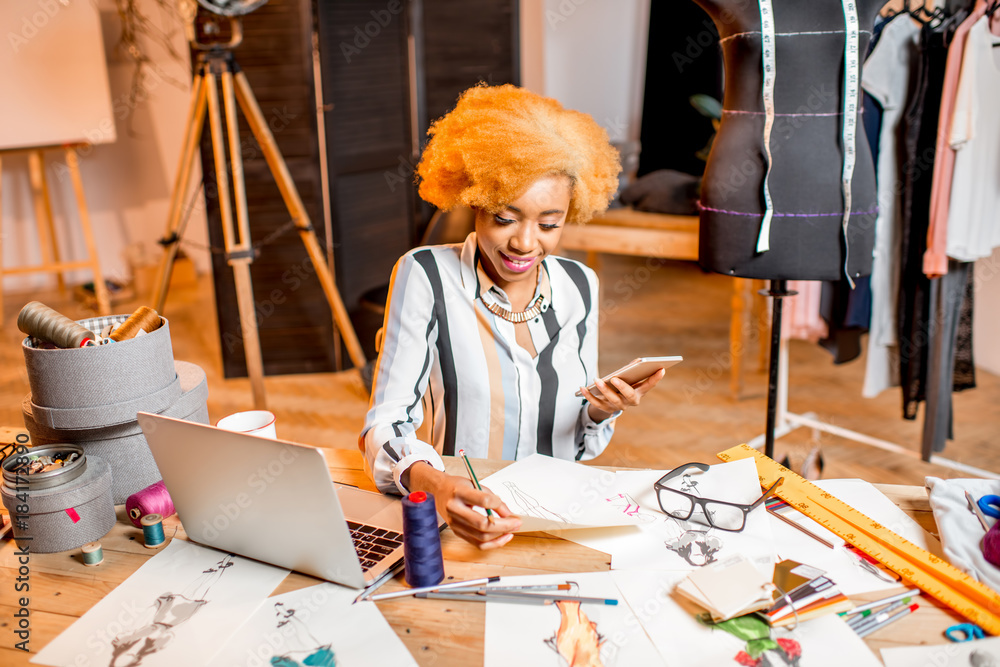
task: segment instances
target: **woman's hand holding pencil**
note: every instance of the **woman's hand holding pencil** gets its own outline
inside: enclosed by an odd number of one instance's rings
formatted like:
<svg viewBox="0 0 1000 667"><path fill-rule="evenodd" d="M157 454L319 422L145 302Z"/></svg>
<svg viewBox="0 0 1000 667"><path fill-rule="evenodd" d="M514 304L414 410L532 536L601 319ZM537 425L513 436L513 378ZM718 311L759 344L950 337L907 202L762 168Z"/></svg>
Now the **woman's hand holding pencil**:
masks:
<svg viewBox="0 0 1000 667"><path fill-rule="evenodd" d="M470 478L452 476L437 470L425 462L417 462L410 467L408 488L412 491L422 490L433 494L439 514L445 519L455 534L481 549L485 550L503 546L513 538L513 532L520 528L521 522L498 496L488 489L479 487L473 472ZM484 508L489 516L484 516L477 508Z"/></svg>

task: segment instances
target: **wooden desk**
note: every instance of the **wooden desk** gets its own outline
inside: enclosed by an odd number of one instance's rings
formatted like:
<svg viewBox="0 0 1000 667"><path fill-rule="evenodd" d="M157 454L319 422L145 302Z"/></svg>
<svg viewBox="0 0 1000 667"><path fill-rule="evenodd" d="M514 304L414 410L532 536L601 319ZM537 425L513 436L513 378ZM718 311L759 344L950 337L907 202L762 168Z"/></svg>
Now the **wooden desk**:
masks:
<svg viewBox="0 0 1000 667"><path fill-rule="evenodd" d="M154 553L142 546L142 533L123 518L123 506L119 508L119 523L101 540L106 561L99 567L84 567L78 551L52 554L33 554L30 558L30 650L36 653L129 576ZM420 665L482 665L485 609L483 604L405 598L377 603L381 611ZM464 579L492 575L543 574L608 570L611 562L607 555L561 539L538 534L519 535L500 550L481 552L445 530L442 534L446 571L449 578ZM917 612L866 639L871 649L921 643L937 644L945 642L942 630L961 619L924 597ZM2 587L0 663L10 666L29 664L29 654L13 649L10 618L15 610L13 586L17 573L14 541L6 539L0 547L0 583ZM351 450L329 450L325 451L334 480L370 489L374 488L363 472L360 452ZM933 528L933 517L922 488L879 484L879 488L923 526ZM275 592L284 593L319 583L316 579L293 572ZM476 461L475 468L483 477L504 466L508 462ZM168 536L185 537L175 516L163 522ZM405 587L400 577L383 586L381 593ZM448 460L449 469L456 474L465 474L461 460ZM879 599L887 593L874 593L866 599Z"/></svg>

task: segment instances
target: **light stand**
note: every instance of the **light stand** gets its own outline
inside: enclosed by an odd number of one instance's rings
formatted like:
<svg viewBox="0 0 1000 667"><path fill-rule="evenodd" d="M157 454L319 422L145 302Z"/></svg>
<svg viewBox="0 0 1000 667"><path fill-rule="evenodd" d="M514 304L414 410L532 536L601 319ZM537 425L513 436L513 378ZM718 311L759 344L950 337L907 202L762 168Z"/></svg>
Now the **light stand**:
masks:
<svg viewBox="0 0 1000 667"><path fill-rule="evenodd" d="M226 16L232 30L229 42L202 44L189 32L193 46L202 50L192 85L192 93L181 156L171 198L166 235L161 242L165 251L157 276L153 301L157 311L162 312L178 247L187 221L181 212L189 194L190 180L207 110L218 190L218 198L227 261L233 270L244 346L255 408L266 408L262 357L249 267L255 257L250 235L236 107L238 103L263 154L318 277L352 362L360 369L365 365L366 359L297 189L245 76L235 61L232 51L242 40L242 24L238 17ZM221 114L224 113L228 140L228 166ZM229 169L232 173L233 203L230 202ZM221 83L222 105L220 110L219 89Z"/></svg>

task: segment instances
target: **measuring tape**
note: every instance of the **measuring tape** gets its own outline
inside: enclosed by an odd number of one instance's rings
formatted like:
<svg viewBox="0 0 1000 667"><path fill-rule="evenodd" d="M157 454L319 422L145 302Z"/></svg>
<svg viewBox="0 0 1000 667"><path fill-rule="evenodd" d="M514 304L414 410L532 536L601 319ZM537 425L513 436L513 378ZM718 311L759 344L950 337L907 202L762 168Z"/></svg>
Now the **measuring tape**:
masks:
<svg viewBox="0 0 1000 667"><path fill-rule="evenodd" d="M841 0L845 23L845 71L842 138L843 147L842 178L841 184L844 209L842 224L845 247L844 274L853 289L854 282L848 271L849 243L847 234L852 205L851 187L856 159L857 116L859 99L860 75L859 19L855 0ZM765 209L755 251L761 253L769 250L770 228L773 216L773 205L769 187L769 177L772 167L771 138L775 116L774 87L776 73L774 13L771 0L758 0L761 28L762 67L763 71L762 94L765 118L763 137L764 149L767 163L763 180L763 192Z"/></svg>
<svg viewBox="0 0 1000 667"><path fill-rule="evenodd" d="M771 221L773 216L773 205L769 190L769 177L772 166L772 158L770 142L775 117L774 98L774 82L776 71L774 48L775 37L772 0L759 0L763 77L762 92L765 115L765 122L763 139L767 163L763 180L763 192L765 203L765 209L756 249L757 253L769 251L769 238Z"/></svg>
<svg viewBox="0 0 1000 667"><path fill-rule="evenodd" d="M844 208L842 227L845 246L844 274L853 290L855 284L848 271L849 246L848 229L852 206L852 180L856 157L856 142L857 120L860 79L859 26L856 4L854 0L841 0L845 21L845 64L843 120L842 139L843 144L842 189Z"/></svg>
<svg viewBox="0 0 1000 667"><path fill-rule="evenodd" d="M938 557L910 542L866 516L856 509L804 479L748 445L743 444L717 454L722 461L730 461L751 458L755 460L761 486L767 488L783 476L783 481L776 491L776 495L798 510L898 574L930 596L974 622L992 635L1000 635L1000 594Z"/></svg>

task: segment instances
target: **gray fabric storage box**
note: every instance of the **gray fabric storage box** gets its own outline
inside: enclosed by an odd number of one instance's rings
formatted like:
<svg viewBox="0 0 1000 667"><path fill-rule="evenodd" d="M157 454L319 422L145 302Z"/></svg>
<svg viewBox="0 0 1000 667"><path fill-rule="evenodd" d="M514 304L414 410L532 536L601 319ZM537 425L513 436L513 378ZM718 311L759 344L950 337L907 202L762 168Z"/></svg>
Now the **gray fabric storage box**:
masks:
<svg viewBox="0 0 1000 667"><path fill-rule="evenodd" d="M120 342L80 349L39 349L31 346L29 337L23 340L22 345L31 393L33 420L52 428L82 429L102 427L134 421L136 411L160 412L177 402L182 392L175 370L168 321L162 317L163 325L153 332ZM128 314L79 320L80 324L92 331L99 331L108 324L127 320Z"/></svg>
<svg viewBox="0 0 1000 667"><path fill-rule="evenodd" d="M130 422L93 429L55 429L35 421L34 407L29 394L22 403L23 420L34 446L53 443L72 443L81 446L87 455L96 455L109 462L112 474L111 493L114 504L123 504L130 495L160 480L161 476L133 412ZM181 391L180 399L159 413L166 416L205 424L209 423L207 404L208 391L206 375L198 365L176 360L175 365Z"/></svg>
<svg viewBox="0 0 1000 667"><path fill-rule="evenodd" d="M87 468L82 475L67 483L49 488L29 491L27 500L26 529L20 528L14 520L13 533L19 547L27 547L32 553L50 553L71 550L100 539L109 532L116 522L115 508L111 496L111 471L107 463L99 457L87 454ZM18 513L15 509L20 502L16 495L16 491L5 484L0 487L3 502L11 516ZM75 523L67 510L74 510L79 518Z"/></svg>

